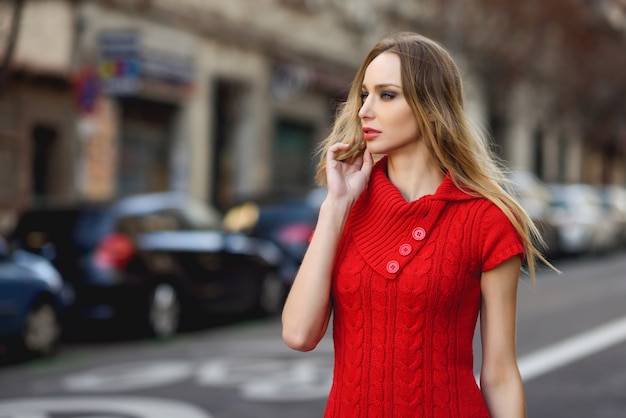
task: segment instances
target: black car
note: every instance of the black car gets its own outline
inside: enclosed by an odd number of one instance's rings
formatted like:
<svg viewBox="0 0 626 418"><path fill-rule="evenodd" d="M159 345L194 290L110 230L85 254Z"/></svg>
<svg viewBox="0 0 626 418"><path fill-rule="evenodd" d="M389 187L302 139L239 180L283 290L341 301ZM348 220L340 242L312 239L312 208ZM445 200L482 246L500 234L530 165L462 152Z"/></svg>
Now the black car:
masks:
<svg viewBox="0 0 626 418"><path fill-rule="evenodd" d="M221 216L216 210L182 193L164 192L127 197L110 203L90 203L67 206L32 209L21 215L12 238L13 244L51 260L66 282L74 288L75 300L68 313L68 325L94 320L123 320L125 326L141 326L155 336L164 337L175 334L183 319L190 319L201 313L276 313L282 308L287 286L279 268L282 252L271 242L236 233L226 233L221 226Z"/></svg>

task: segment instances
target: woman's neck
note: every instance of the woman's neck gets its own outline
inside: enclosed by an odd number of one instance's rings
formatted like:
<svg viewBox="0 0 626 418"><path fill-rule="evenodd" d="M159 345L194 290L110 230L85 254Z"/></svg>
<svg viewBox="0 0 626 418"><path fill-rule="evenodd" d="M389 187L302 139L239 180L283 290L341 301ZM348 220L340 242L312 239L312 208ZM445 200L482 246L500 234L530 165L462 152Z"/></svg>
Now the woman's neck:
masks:
<svg viewBox="0 0 626 418"><path fill-rule="evenodd" d="M443 180L444 174L441 169L433 160L428 153L424 152L417 155L392 155L388 156L387 167L387 174L389 179L399 190L407 202L417 200L426 195L433 195Z"/></svg>

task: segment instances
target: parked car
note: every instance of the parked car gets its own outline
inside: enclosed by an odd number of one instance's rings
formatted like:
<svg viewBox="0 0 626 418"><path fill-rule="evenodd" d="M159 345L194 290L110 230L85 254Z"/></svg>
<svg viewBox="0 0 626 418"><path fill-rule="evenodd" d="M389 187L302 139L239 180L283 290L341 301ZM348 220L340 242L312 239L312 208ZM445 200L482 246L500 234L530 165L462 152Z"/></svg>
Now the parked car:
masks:
<svg viewBox="0 0 626 418"><path fill-rule="evenodd" d="M559 241L559 247L565 254L576 255L586 253L598 253L605 252L615 247L618 240L618 228L613 217L608 213L598 188L587 184L552 184L550 187L552 199L552 222L557 226Z"/></svg>
<svg viewBox="0 0 626 418"><path fill-rule="evenodd" d="M131 196L108 203L88 203L28 210L20 217L12 238L16 245L50 259L66 281L75 289L76 298L67 315L72 325L93 321L117 320L125 326L139 326L157 337L167 337L177 332L182 320L191 319L201 313L276 313L282 308L287 286L279 270L282 253L273 243L241 234L225 232L222 228L221 214L213 208L182 193L165 192Z"/></svg>
<svg viewBox="0 0 626 418"><path fill-rule="evenodd" d="M294 277L306 251L318 217L319 208L325 196L325 189L314 189L306 193L301 194L293 193L285 195L268 197L266 196L251 198L232 208L226 213L225 224L229 230L245 233L258 238L270 240L276 244L287 256L283 263L284 275Z"/></svg>
<svg viewBox="0 0 626 418"><path fill-rule="evenodd" d="M616 225L616 234L618 237L618 246L626 246L626 187L617 185L610 185L601 189L601 195L602 201Z"/></svg>
<svg viewBox="0 0 626 418"><path fill-rule="evenodd" d="M62 318L64 310L71 298L71 293L66 291L60 275L50 262L44 258L21 250L10 250L5 240L0 237L0 342L11 355L22 356L43 356L51 354L55 351L62 332Z"/></svg>
<svg viewBox="0 0 626 418"><path fill-rule="evenodd" d="M544 251L547 256L556 256L559 252L559 243L557 235L557 229L550 216L551 208L551 193L547 184L543 182L533 173L519 170L509 173L509 177L513 194L524 209L536 225L542 237L545 246Z"/></svg>

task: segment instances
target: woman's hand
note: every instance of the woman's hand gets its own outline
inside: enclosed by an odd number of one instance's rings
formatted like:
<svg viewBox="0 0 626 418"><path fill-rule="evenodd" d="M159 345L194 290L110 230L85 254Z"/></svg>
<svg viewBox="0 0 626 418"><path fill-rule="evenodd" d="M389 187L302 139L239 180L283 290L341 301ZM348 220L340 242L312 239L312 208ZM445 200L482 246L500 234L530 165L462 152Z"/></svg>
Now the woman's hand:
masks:
<svg viewBox="0 0 626 418"><path fill-rule="evenodd" d="M338 143L331 146L327 153L326 173L328 193L329 197L345 199L355 202L367 186L373 165L373 159L371 155L367 150L359 157L351 161L349 160L338 161L336 158L338 153L349 148L350 144Z"/></svg>

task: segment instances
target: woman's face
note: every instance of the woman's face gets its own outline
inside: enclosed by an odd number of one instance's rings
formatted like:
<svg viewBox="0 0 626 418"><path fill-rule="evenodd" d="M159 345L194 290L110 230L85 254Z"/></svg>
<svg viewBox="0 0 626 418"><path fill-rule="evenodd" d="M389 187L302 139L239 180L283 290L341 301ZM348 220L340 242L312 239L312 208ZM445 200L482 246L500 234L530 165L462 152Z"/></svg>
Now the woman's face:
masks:
<svg viewBox="0 0 626 418"><path fill-rule="evenodd" d="M384 52L375 58L366 69L362 86L362 106L358 114L360 119L367 148L372 154L384 154L389 155L401 152L410 152L418 145L419 133L417 121L411 108L403 95L401 79L401 61L397 54L390 52Z"/></svg>

